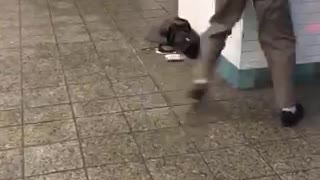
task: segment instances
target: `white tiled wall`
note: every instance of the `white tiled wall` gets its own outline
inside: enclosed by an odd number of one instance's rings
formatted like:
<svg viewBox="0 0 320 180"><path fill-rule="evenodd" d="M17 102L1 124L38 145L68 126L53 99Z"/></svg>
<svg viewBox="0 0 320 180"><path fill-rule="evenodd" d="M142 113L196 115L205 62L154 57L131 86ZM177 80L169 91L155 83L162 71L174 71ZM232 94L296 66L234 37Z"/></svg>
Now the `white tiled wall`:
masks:
<svg viewBox="0 0 320 180"><path fill-rule="evenodd" d="M299 64L303 63L320 62L320 0L290 0L292 8L292 13L294 24L295 30L297 37L298 42L297 47L297 61ZM244 14L243 31L243 36L242 53L240 65L239 69L245 69L260 68L267 67L267 64L265 58L257 40L257 33L256 28L257 23L255 17L255 12L250 2L247 9Z"/></svg>
<svg viewBox="0 0 320 180"><path fill-rule="evenodd" d="M195 1L193 0L179 0L178 11L178 13L179 17L187 19L193 28L194 29L199 33L201 33L205 31L209 26L209 22L210 18L213 14L215 9L215 0L201 0L201 2L195 3Z"/></svg>
<svg viewBox="0 0 320 180"><path fill-rule="evenodd" d="M193 0L179 0L179 16L188 20L193 28L200 34L206 30L210 26L209 21L215 10L215 0L201 0L197 1ZM237 67L239 67L240 63L242 44L242 20L236 24L233 30L233 33L227 40L226 48L224 49L222 53L226 59L227 59L233 64Z"/></svg>

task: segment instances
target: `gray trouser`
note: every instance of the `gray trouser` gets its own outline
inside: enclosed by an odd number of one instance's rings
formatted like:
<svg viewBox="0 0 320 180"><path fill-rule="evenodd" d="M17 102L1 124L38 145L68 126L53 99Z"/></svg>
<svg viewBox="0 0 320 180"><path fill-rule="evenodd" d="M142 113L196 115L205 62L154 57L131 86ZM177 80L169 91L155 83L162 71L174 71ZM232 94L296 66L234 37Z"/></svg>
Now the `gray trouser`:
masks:
<svg viewBox="0 0 320 180"><path fill-rule="evenodd" d="M275 95L279 108L290 107L296 103L294 89L293 76L295 64L295 51L296 41L293 29L292 21L290 12L290 8L288 0L252 0L255 8L259 25L258 29L259 33L259 40L271 70ZM225 46L226 39L231 32L232 28L241 17L248 0L216 0L216 12L210 20L211 25L201 38L201 52L200 59L201 59L194 69L195 80L200 79L208 79L210 72L214 69L221 52Z"/></svg>

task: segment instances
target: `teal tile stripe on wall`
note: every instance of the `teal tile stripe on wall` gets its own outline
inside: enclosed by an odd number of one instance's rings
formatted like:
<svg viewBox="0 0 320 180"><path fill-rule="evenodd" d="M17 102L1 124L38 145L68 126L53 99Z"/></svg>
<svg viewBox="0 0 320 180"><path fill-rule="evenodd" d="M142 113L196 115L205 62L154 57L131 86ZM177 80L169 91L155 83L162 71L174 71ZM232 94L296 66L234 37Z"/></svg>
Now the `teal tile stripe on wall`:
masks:
<svg viewBox="0 0 320 180"><path fill-rule="evenodd" d="M219 75L229 83L232 87L242 89L248 89L268 87L272 85L271 79L270 72L268 68L262 68L246 70L240 70L235 66L223 57L221 57L220 60L218 70ZM320 63L310 63L306 64L300 64L296 66L295 75L295 82L300 84L309 83L316 83L320 84Z"/></svg>

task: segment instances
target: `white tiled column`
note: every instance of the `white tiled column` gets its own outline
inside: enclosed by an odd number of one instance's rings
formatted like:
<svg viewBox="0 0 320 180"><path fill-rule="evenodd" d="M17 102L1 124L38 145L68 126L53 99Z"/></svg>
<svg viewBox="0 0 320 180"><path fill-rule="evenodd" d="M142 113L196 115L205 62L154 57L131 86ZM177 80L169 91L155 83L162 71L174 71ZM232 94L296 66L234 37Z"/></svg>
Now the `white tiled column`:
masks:
<svg viewBox="0 0 320 180"><path fill-rule="evenodd" d="M188 20L193 28L200 34L204 32L209 26L209 21L215 11L215 4L216 0L203 0L199 1L191 0L179 0L179 16ZM222 53L223 56L228 60L235 66L239 68L240 64L241 53L242 45L242 18L235 26L232 31L232 35L228 37L226 46Z"/></svg>

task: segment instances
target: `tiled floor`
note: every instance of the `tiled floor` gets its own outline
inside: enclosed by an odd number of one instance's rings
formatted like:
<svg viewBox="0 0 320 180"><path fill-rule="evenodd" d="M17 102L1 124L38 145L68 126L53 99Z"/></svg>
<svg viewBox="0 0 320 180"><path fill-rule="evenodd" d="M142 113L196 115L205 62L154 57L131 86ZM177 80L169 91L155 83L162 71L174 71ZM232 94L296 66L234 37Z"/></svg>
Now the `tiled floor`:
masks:
<svg viewBox="0 0 320 180"><path fill-rule="evenodd" d="M301 88L301 97L308 107L309 115L300 127L292 129L283 129L273 114L271 89L241 92L231 88L219 79L215 80L207 101L194 111L191 107L194 102L186 97L186 90L189 86L192 62L169 63L149 49L151 45L144 41L144 36L151 25L175 13L174 0L0 0L0 180L196 180L320 180L320 174L320 101L318 97L319 87Z"/></svg>

